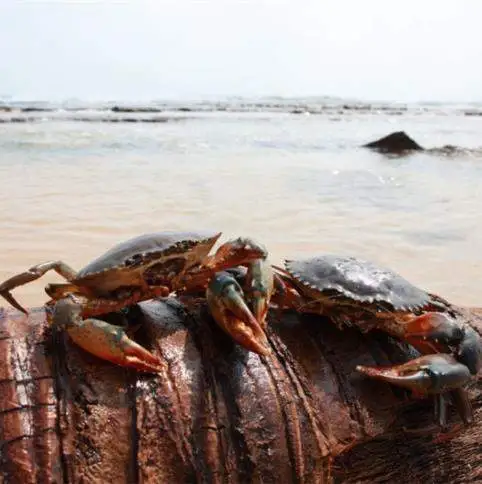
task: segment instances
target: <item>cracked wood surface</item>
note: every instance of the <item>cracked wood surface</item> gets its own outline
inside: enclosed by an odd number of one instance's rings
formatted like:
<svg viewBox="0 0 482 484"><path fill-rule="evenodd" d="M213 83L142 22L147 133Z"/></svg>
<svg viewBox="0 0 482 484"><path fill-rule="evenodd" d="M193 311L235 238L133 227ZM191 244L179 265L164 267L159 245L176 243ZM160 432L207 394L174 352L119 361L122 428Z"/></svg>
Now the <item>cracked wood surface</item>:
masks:
<svg viewBox="0 0 482 484"><path fill-rule="evenodd" d="M379 332L363 335L351 328L340 332L330 322L319 317L284 314L282 321L270 320L269 340L273 351L269 358L247 353L229 340L215 325L204 307L190 314L176 302L149 301L130 311L129 320L142 323L134 338L160 356L166 365L160 375L144 375L103 362L73 345L64 333L49 328L43 309L34 310L28 318L17 312L0 310L0 483L273 483L474 482L482 482L482 440L480 383L474 382L470 390L475 412L475 424L443 444L434 444L430 435L405 434L402 427L419 428L431 424L431 402L407 400L405 393L380 382L371 381L354 372L356 365L400 363L411 356L406 346ZM481 319L471 312L474 328L482 330ZM451 422L459 422L452 411Z"/></svg>

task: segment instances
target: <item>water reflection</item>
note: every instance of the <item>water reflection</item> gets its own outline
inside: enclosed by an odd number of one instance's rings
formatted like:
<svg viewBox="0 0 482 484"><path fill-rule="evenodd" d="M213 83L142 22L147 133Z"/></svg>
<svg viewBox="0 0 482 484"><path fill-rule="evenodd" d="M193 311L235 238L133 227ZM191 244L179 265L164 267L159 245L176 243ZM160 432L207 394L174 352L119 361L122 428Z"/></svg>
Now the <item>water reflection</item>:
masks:
<svg viewBox="0 0 482 484"><path fill-rule="evenodd" d="M156 230L209 228L224 231L224 237L249 233L267 245L274 261L319 252L356 254L392 267L413 282L463 304L481 304L480 282L482 271L482 230L480 226L482 159L448 159L420 154L402 159L390 159L355 148L359 139L367 140L394 129L382 119L331 123L325 119L283 117L274 119L195 120L159 126L75 125L64 122L26 126L1 126L0 131L0 205L2 209L2 235L0 239L0 281L43 260L62 259L78 269L121 239ZM25 304L37 304L45 300L44 284L60 279L52 274L16 291ZM426 120L422 136L437 138L439 129L446 129L450 122L444 118L444 127ZM460 136L470 139L471 127L464 131L459 128ZM420 125L406 126L416 132Z"/></svg>

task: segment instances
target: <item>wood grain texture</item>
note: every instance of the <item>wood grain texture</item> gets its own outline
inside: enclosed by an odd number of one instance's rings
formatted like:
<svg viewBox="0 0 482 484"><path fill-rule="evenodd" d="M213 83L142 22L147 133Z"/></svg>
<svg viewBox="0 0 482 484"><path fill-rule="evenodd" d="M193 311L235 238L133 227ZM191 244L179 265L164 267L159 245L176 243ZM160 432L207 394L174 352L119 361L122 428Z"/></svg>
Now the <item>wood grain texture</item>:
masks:
<svg viewBox="0 0 482 484"><path fill-rule="evenodd" d="M133 337L161 357L166 367L159 375L143 375L101 361L73 345L66 335L49 327L43 309L32 310L28 318L17 312L0 310L0 482L8 483L281 483L482 482L482 416L481 384L474 380L470 392L475 411L475 424L457 433L451 441L433 444L433 436L407 434L402 427L417 428L431 424L432 410L430 401L412 401L405 393L382 383L369 380L353 371L357 364L367 365L397 363L411 358L406 346L377 331L364 336L354 329L340 331L325 318L284 314L282 321L270 320L269 339L273 354L265 358L245 352L219 330L203 306L191 313L175 301L149 301L130 311L129 320L142 325ZM482 320L476 311L469 313L474 327L482 332ZM458 423L458 416L452 411L451 422Z"/></svg>

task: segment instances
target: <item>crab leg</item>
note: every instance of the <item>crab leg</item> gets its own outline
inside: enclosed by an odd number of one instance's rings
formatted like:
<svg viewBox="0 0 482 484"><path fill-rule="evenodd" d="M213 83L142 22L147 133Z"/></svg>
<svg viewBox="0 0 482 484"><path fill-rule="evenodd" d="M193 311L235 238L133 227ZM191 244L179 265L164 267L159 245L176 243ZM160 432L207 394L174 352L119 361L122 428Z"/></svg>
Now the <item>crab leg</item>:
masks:
<svg viewBox="0 0 482 484"><path fill-rule="evenodd" d="M211 281L206 292L207 301L213 317L219 326L237 342L247 349L261 355L266 355L270 352L268 341L262 327L253 315L244 300L242 288L231 274L224 272L215 275Z"/></svg>
<svg viewBox="0 0 482 484"><path fill-rule="evenodd" d="M80 286L70 283L51 283L46 285L45 292L54 300L58 300L71 294L81 294L86 296L94 297L93 293L86 287Z"/></svg>
<svg viewBox="0 0 482 484"><path fill-rule="evenodd" d="M372 378L384 381L413 391L419 394L434 395L435 401L435 411L442 427L446 425L446 394L450 393L459 412L465 423L470 423L472 419L472 411L465 392L462 387L470 380L471 376L469 369L463 364L458 362L451 354L433 354L423 356L400 365L385 367L367 367L362 365L356 366L358 371Z"/></svg>
<svg viewBox="0 0 482 484"><path fill-rule="evenodd" d="M297 310L307 305L308 301L303 297L290 281L292 277L283 269L282 269L277 266L272 266L276 271L274 275L275 292L273 296L273 302L281 309L293 309Z"/></svg>
<svg viewBox="0 0 482 484"><path fill-rule="evenodd" d="M33 281L37 280L47 272L53 270L63 277L68 281L72 280L77 276L76 271L62 261L50 261L38 264L23 272L12 277L0 284L0 295L4 297L13 307L27 314L27 310L20 305L12 295L10 292L15 288Z"/></svg>
<svg viewBox="0 0 482 484"><path fill-rule="evenodd" d="M126 307L136 304L140 302L159 297L164 297L168 296L170 292L169 288L162 286L149 286L145 289L134 291L119 299L97 298L90 299L82 298L82 313L83 317L87 317L105 314L118 311ZM74 296L79 300L78 295Z"/></svg>
<svg viewBox="0 0 482 484"><path fill-rule="evenodd" d="M124 367L130 367L139 371L152 372L158 372L163 370L163 363L161 359L130 339L122 328L94 318L82 319L83 305L70 298L64 298L56 303L53 314L53 324L66 330L69 335L75 343L86 351L102 359Z"/></svg>

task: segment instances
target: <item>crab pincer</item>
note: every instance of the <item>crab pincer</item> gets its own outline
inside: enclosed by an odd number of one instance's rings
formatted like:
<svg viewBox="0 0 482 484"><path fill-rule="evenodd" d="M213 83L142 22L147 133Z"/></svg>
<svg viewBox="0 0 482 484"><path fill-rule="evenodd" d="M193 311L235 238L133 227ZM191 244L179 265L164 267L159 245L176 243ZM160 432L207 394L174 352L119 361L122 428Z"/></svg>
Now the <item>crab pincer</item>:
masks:
<svg viewBox="0 0 482 484"><path fill-rule="evenodd" d="M82 302L71 296L60 300L55 304L53 312L53 325L66 330L73 342L88 352L102 359L121 366L133 368L139 371L157 373L164 369L164 365L161 359L129 338L122 327L110 324L99 319L85 317Z"/></svg>
<svg viewBox="0 0 482 484"><path fill-rule="evenodd" d="M475 330L468 325L462 325L446 313L438 313L430 312L419 316L415 317L404 326L404 339L420 351L426 353L430 351L435 352L444 352L449 348L453 348L458 361L464 364L470 371L472 375L476 375L482 367L482 338Z"/></svg>
<svg viewBox="0 0 482 484"><path fill-rule="evenodd" d="M266 320L275 285L272 266L266 258L260 258L250 263L248 267L245 285L245 291L247 295L248 303L252 310L254 316L262 327L266 329Z"/></svg>
<svg viewBox="0 0 482 484"><path fill-rule="evenodd" d="M241 286L244 293L246 302L252 313L263 329L266 329L266 321L271 301L275 291L276 277L273 271L273 268L267 259L264 257L255 260L246 265L247 267L240 266L227 269L226 272L232 275Z"/></svg>
<svg viewBox="0 0 482 484"><path fill-rule="evenodd" d="M221 272L214 275L210 282L206 291L207 301L212 315L218 325L239 344L251 351L261 355L266 355L270 352L269 345L266 335L262 327L245 302L243 290L232 274L225 272Z"/></svg>
<svg viewBox="0 0 482 484"><path fill-rule="evenodd" d="M464 423L469 424L472 420L472 411L470 403L463 387L471 378L471 374L467 366L457 361L451 354L437 354L425 355L402 364L388 367L370 367L358 365L355 370L370 377L410 390L419 395L434 395L435 411L440 426L445 427L447 422L446 407L446 396L450 395Z"/></svg>

